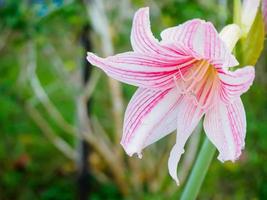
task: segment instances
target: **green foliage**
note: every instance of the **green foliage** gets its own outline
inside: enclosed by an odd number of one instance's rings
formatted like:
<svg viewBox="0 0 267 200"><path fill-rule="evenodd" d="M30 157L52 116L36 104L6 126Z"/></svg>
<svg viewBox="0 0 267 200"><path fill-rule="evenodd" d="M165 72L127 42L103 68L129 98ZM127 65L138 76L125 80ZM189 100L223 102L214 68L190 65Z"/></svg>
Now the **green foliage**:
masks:
<svg viewBox="0 0 267 200"><path fill-rule="evenodd" d="M250 65L254 66L257 62L263 50L265 37L264 23L262 14L261 10L259 10L252 26L248 34L243 36L237 45L236 52L240 66Z"/></svg>
<svg viewBox="0 0 267 200"><path fill-rule="evenodd" d="M195 18L199 18L207 20L212 22L221 28L223 24L227 18L228 14L229 11L223 7L219 4L216 3L216 1L196 1L198 0L188 1L178 0L176 1L169 1L171 2L165 4L162 8L163 15L163 19L165 22L167 26L175 26L187 20Z"/></svg>
<svg viewBox="0 0 267 200"><path fill-rule="evenodd" d="M238 48L238 53L239 61L241 66L248 65L252 65L254 66L258 60L262 52L264 46L265 34L263 17L261 11L259 11L251 28L247 36L244 36L240 41Z"/></svg>

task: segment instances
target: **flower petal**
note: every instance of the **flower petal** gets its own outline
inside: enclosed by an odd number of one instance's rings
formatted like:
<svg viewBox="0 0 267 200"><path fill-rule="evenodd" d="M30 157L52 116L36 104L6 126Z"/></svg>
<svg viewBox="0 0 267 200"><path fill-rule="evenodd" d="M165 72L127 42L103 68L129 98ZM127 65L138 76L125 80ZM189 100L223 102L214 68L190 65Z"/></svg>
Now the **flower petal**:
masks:
<svg viewBox="0 0 267 200"><path fill-rule="evenodd" d="M220 37L218 33L214 27L212 23L208 22L198 19L194 19L187 22L178 26L166 29L161 33L162 43L175 42L180 42L184 44L197 53L204 59L209 60L211 64L214 64L215 66L219 65L223 67L230 67L238 65L238 62L228 49L227 47Z"/></svg>
<svg viewBox="0 0 267 200"><path fill-rule="evenodd" d="M196 37L203 38L204 37L203 30L201 33L197 34L196 35L196 31L200 26L203 21L204 20L196 19L192 19L194 20L190 20L180 25L174 27L168 28L162 31L160 35L161 35L162 41L165 42L169 41L171 42L175 42L179 41L187 45L191 48L193 49L194 47L194 40ZM204 40L200 40L201 43Z"/></svg>
<svg viewBox="0 0 267 200"><path fill-rule="evenodd" d="M144 54L150 53L160 56L169 56L175 57L175 51L173 51L161 45L159 42L153 35L150 28L149 11L149 7L145 7L138 10L135 15L133 21L132 29L131 34L131 41L132 47L135 52L143 53Z"/></svg>
<svg viewBox="0 0 267 200"><path fill-rule="evenodd" d="M125 53L119 54L105 58L101 58L92 53L88 53L87 60L92 64L99 67L104 71L110 76L120 81L133 85L145 88L157 88L163 89L170 88L174 86L174 78L179 79L181 73L189 68L195 62L195 59L188 55L177 54L175 58L158 59L158 56L148 55L144 55L139 53L133 52L127 52Z"/></svg>
<svg viewBox="0 0 267 200"><path fill-rule="evenodd" d="M236 70L236 71L220 70L218 72L219 77L220 81L220 87L219 91L221 100L226 103L228 103L232 101L237 98L248 90L252 84L255 77L255 71L254 67L250 66L248 66Z"/></svg>
<svg viewBox="0 0 267 200"><path fill-rule="evenodd" d="M195 105L192 98L188 97L189 96L184 96L180 103L179 103L177 116L178 114L177 125L177 140L171 151L168 162L168 167L170 176L175 180L178 185L179 181L177 175L177 166L179 162L181 156L184 152L184 147L187 140L199 122L204 113L204 110L202 109L200 105Z"/></svg>
<svg viewBox="0 0 267 200"><path fill-rule="evenodd" d="M219 34L222 41L226 44L227 48L231 51L233 50L236 44L242 35L242 32L239 26L235 24L231 24L227 25L221 30Z"/></svg>
<svg viewBox="0 0 267 200"><path fill-rule="evenodd" d="M204 129L208 137L211 141L216 147L220 153L218 159L223 162L228 160L235 161L241 154L241 150L244 148L245 142L244 142L246 130L246 120L244 108L242 102L240 98L238 98L231 104L225 105L221 103L216 104L215 106L206 113L204 121Z"/></svg>
<svg viewBox="0 0 267 200"><path fill-rule="evenodd" d="M123 131L123 135L121 143L128 155L132 156L134 153L141 154L142 149L161 138L170 133L176 129L177 113L177 106L180 100L180 96L175 88L171 89L154 91L147 89L141 89L139 88L134 95L131 100L127 108L125 115L124 126Z"/></svg>

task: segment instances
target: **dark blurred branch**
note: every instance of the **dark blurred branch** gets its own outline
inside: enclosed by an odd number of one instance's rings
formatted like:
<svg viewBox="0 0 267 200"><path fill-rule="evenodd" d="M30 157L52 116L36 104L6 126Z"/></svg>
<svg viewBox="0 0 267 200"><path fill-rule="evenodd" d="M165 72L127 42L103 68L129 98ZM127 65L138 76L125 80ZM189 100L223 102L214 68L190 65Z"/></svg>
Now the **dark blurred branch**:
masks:
<svg viewBox="0 0 267 200"><path fill-rule="evenodd" d="M93 132L90 124L91 124L88 114L86 111L86 101L84 97L85 96L80 96L77 100L79 123L83 124L79 126L82 127L81 132L80 132L84 138L91 146L104 160L107 164L114 177L115 181L119 187L119 188L124 195L128 194L128 188L127 183L125 178L125 174L126 174L124 166L123 161L121 161L119 156L117 156L113 149L109 147L108 146L102 139L100 135L96 134L93 134Z"/></svg>
<svg viewBox="0 0 267 200"><path fill-rule="evenodd" d="M90 197L90 193L92 186L92 184L90 184L92 177L91 172L92 170L90 165L89 164L88 159L91 153L91 147L83 137L81 137L81 139L77 142L79 142L78 151L79 155L78 164L78 196L79 200L86 200ZM87 63L86 56L86 52L91 50L90 32L90 28L89 24L88 24L83 27L83 28L82 32L80 36L80 42L83 48L84 52L82 58L82 87L84 88L89 81L91 77L91 73L92 67L88 61ZM92 133L91 129L84 119L90 113L91 109L91 103L90 99L85 99L82 113L81 114L81 110L78 109L78 119L80 132L86 131L90 131ZM83 102L78 102L81 103Z"/></svg>
<svg viewBox="0 0 267 200"><path fill-rule="evenodd" d="M109 56L113 54L114 53L111 36L110 33L108 20L105 12L104 3L102 0L95 0L87 1L85 0L85 5L87 9L88 15L90 17L94 31L98 33L101 36L102 50L104 56ZM115 140L116 144L119 144L120 139L122 130L123 112L123 101L121 89L121 86L119 82L113 79L109 78L109 84L111 96L112 103L112 107L114 119L115 133ZM118 148L118 153L122 152L121 151L121 147L119 150ZM90 1L90 6L89 4Z"/></svg>

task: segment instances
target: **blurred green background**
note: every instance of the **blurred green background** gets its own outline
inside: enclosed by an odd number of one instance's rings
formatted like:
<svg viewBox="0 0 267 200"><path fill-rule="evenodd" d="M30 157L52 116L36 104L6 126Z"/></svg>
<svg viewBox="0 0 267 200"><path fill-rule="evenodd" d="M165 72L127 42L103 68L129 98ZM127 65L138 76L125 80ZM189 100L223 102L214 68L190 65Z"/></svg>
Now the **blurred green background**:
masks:
<svg viewBox="0 0 267 200"><path fill-rule="evenodd" d="M201 18L213 22L219 31L225 24L232 23L233 6L232 1L222 0L106 0L99 1L29 0L25 1L7 0L0 0L0 200L32 200L36 199L49 200L63 200L78 199L79 189L78 178L81 153L80 142L82 137L88 144L91 153L85 158L90 173L87 184L90 198L95 200L130 199L178 199L184 185L177 187L168 174L166 166L168 153L172 145L173 135L146 149L143 160L126 157L120 146L119 141L123 112L135 88L127 85L122 85L110 80L101 72L96 69L86 68L84 34L88 35L91 50L103 56L114 53L130 50L130 34L132 18L137 8L145 6L150 6L152 30L158 38L161 29L172 26L193 18ZM234 164L229 162L223 164L214 158L198 199L263 199L267 198L267 51L265 48L256 67L256 80L250 90L242 96L247 114L247 128L246 147L240 160ZM205 134L201 133L189 142L194 149L188 147L188 155L194 158ZM181 172L185 178L191 168L194 159L187 162ZM89 83L83 86L84 68L91 72ZM89 115L84 125L82 111ZM90 105L82 104L84 96L87 102L90 98ZM89 23L89 32L84 31ZM88 134L83 135L84 126ZM119 102L119 108L113 106ZM90 126L86 127L87 121Z"/></svg>

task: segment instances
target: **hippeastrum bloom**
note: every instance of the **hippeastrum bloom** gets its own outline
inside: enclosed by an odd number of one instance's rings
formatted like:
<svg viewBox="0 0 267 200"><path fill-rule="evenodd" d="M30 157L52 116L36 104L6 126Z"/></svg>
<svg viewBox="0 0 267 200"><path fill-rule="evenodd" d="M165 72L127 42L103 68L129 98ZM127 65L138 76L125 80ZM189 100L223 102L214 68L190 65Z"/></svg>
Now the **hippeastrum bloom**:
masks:
<svg viewBox="0 0 267 200"><path fill-rule="evenodd" d="M137 10L134 19L131 34L132 51L119 54L105 58L101 58L92 53L88 53L88 61L101 69L110 76L122 82L139 87L129 103L125 115L123 133L121 143L126 152L131 156L135 153L141 156L141 150L177 129L177 140L171 151L168 164L170 174L178 183L177 172L177 165L184 150L185 143L204 114L204 128L208 137L217 148L219 152L218 159L222 161L230 160L234 161L239 157L245 144L246 120L244 108L239 96L248 90L254 79L254 67L248 66L231 72L229 68L239 64L219 35L212 24L198 19L191 20L181 25L166 29L161 34L162 41L156 40L150 30L149 11L148 7Z"/></svg>

